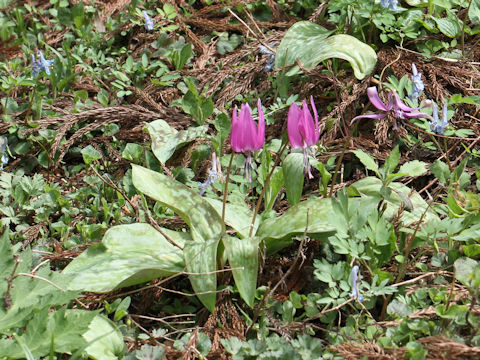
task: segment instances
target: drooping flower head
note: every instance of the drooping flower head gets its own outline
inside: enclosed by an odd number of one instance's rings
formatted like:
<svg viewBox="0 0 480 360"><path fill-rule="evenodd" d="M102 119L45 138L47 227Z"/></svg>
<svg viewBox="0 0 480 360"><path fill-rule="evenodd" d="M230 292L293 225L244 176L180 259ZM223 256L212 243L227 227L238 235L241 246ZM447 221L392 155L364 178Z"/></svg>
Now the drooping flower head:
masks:
<svg viewBox="0 0 480 360"><path fill-rule="evenodd" d="M232 115L232 126L230 138L231 145L233 150L238 153L244 153L247 158L245 164L245 175L248 175L250 183L251 181L252 153L262 148L265 140L265 121L260 98L257 102L258 116L258 127L252 116L250 106L247 104L242 104L238 115L236 105Z"/></svg>
<svg viewBox="0 0 480 360"><path fill-rule="evenodd" d="M145 25L145 29L148 31L152 31L154 28L154 23L152 19L145 10L142 10L142 13L144 17Z"/></svg>
<svg viewBox="0 0 480 360"><path fill-rule="evenodd" d="M431 130L437 134L443 135L444 133L444 129L449 126L448 120L447 117L447 113L448 109L446 101L442 108L442 120L440 124L439 119L439 118L437 106L433 103L433 108L432 115L434 120L430 123L430 126Z"/></svg>
<svg viewBox="0 0 480 360"><path fill-rule="evenodd" d="M203 196L208 188L210 186L214 184L218 178L218 174L219 168L217 172L217 160L215 152L213 152L212 155L212 165L211 169L208 169L208 175L206 180L202 183L198 183L200 191L199 193L201 197L202 196Z"/></svg>
<svg viewBox="0 0 480 360"><path fill-rule="evenodd" d="M308 108L307 102L303 100L301 109L297 104L293 103L290 107L288 115L287 127L289 140L292 148L303 148L304 156L304 169L308 174L309 179L314 178L310 170L310 166L308 158L308 147L315 145L318 141L320 136L317 111L312 97L311 96L310 101L313 112L313 117Z"/></svg>
<svg viewBox="0 0 480 360"><path fill-rule="evenodd" d="M0 161L0 170L3 170L4 166L9 163L8 162L7 150L8 140L6 137L0 137L0 152L1 156Z"/></svg>
<svg viewBox="0 0 480 360"><path fill-rule="evenodd" d="M367 89L367 94L371 103L376 108L381 111L381 113L367 114L358 116L352 119L352 123L356 120L363 118L380 119L386 117L390 113L397 118L401 119L410 118L428 118L431 116L422 112L418 112L419 109L431 106L432 102L429 100L425 102L423 106L419 107L410 107L404 103L395 91L390 91L387 95L387 105L380 99L377 88L374 86Z"/></svg>
<svg viewBox="0 0 480 360"><path fill-rule="evenodd" d="M359 293L358 285L359 281L358 277L359 267L360 266L354 265L351 271L352 292L350 295L353 299L354 298L358 299L361 303L363 300L363 295Z"/></svg>
<svg viewBox="0 0 480 360"><path fill-rule="evenodd" d="M424 89L424 84L421 78L422 73L418 73L416 66L413 62L412 64L412 80L414 87L413 91L409 96L409 98L413 100L418 98L420 94Z"/></svg>

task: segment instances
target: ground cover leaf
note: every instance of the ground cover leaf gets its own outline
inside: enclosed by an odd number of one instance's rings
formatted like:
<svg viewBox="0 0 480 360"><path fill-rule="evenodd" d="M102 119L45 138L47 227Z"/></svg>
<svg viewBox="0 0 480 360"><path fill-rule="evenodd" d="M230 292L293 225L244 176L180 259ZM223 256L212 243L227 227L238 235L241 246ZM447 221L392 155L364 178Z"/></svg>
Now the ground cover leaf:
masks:
<svg viewBox="0 0 480 360"><path fill-rule="evenodd" d="M68 285L68 289L97 292L106 292L118 288L146 282L153 279L184 271L185 265L182 250L168 241L161 233L148 224L137 224L121 225L110 228L105 234L101 244L92 246L74 260L64 269L63 274L74 274L74 280ZM188 233L178 232L166 229L161 229L169 238L181 246L190 239Z"/></svg>
<svg viewBox="0 0 480 360"><path fill-rule="evenodd" d="M371 47L352 36L343 34L330 36L332 32L314 23L306 21L301 21L296 23L288 30L277 49L276 56L275 67L280 68L293 64L298 60L301 62L303 67L310 70L317 66L322 61L331 58L340 58L348 61L351 65L357 78L362 79L366 76L373 70L377 60L376 53ZM293 68L286 72L289 77L299 72L299 67L295 65Z"/></svg>

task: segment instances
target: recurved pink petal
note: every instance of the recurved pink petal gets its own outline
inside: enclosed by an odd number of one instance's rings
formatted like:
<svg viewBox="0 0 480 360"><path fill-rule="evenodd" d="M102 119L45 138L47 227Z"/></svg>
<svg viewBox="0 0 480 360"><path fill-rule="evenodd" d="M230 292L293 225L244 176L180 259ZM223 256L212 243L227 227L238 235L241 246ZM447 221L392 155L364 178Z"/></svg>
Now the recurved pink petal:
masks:
<svg viewBox="0 0 480 360"><path fill-rule="evenodd" d="M355 121L359 119L366 118L375 119L379 119L383 118L388 115L384 113L379 113L381 114L367 114L358 116L352 119L351 124Z"/></svg>
<svg viewBox="0 0 480 360"><path fill-rule="evenodd" d="M394 91L393 97L394 107L403 111L408 112L415 111L421 108L422 107L415 107L413 108L408 106L400 99L399 95L395 92Z"/></svg>
<svg viewBox="0 0 480 360"><path fill-rule="evenodd" d="M296 103L292 103L290 107L288 115L287 124L288 135L290 143L293 148L303 147L303 140L300 131L299 127L302 115L302 111Z"/></svg>
<svg viewBox="0 0 480 360"><path fill-rule="evenodd" d="M376 86L372 86L374 87L369 87L367 90L367 94L371 103L378 109L383 111L387 111L391 110L391 106L390 108L386 105L383 102L380 98ZM390 102L389 100L389 104L390 106Z"/></svg>

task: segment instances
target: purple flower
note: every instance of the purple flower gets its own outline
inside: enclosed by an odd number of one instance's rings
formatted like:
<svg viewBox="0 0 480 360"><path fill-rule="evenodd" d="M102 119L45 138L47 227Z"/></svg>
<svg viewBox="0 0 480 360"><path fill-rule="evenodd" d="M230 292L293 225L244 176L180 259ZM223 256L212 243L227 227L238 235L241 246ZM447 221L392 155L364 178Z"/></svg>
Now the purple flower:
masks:
<svg viewBox="0 0 480 360"><path fill-rule="evenodd" d="M262 148L265 140L265 121L260 98L257 102L258 114L258 127L253 119L250 108L248 104L242 104L239 115L237 113L237 107L235 106L232 117L232 127L230 139L231 145L233 150L238 153L244 153L247 157L245 163L245 176L248 173L249 182L251 182L252 154L253 152Z"/></svg>
<svg viewBox="0 0 480 360"><path fill-rule="evenodd" d="M317 111L312 97L310 97L310 102L313 110L314 118L312 116L308 108L308 106L305 100L302 103L302 108L293 102L289 110L287 123L288 135L290 143L293 148L303 148L304 158L304 169L308 174L309 179L313 178L310 168L307 149L318 142L320 136Z"/></svg>
<svg viewBox="0 0 480 360"><path fill-rule="evenodd" d="M353 298L357 298L361 303L363 300L363 295L359 293L358 285L359 281L358 276L359 266L356 265L352 267L351 273L352 289L352 293L349 295Z"/></svg>
<svg viewBox="0 0 480 360"><path fill-rule="evenodd" d="M413 62L412 65L412 80L414 87L413 91L409 96L410 99L417 99L422 91L424 90L424 84L421 78L421 73L418 73L416 66Z"/></svg>
<svg viewBox="0 0 480 360"><path fill-rule="evenodd" d="M433 104L433 110L432 115L434 120L430 123L430 127L432 131L438 134L443 135L444 131L445 128L449 126L448 120L447 117L447 109L448 111L447 103L444 103L443 107L442 108L442 121L440 125L439 120L437 105Z"/></svg>
<svg viewBox="0 0 480 360"><path fill-rule="evenodd" d="M352 119L352 123L356 120L363 118L380 119L386 117L390 112L397 118L403 119L408 118L420 118L424 117L428 118L431 116L422 112L418 112L416 111L422 108L432 106L432 101L427 100L423 106L413 108L406 105L395 91L390 91L387 95L388 102L386 105L380 98L376 86L367 88L367 94L371 103L382 113L361 115Z"/></svg>
<svg viewBox="0 0 480 360"><path fill-rule="evenodd" d="M145 10L142 10L142 13L144 17L145 25L145 29L148 31L152 31L154 28L154 23L152 19Z"/></svg>

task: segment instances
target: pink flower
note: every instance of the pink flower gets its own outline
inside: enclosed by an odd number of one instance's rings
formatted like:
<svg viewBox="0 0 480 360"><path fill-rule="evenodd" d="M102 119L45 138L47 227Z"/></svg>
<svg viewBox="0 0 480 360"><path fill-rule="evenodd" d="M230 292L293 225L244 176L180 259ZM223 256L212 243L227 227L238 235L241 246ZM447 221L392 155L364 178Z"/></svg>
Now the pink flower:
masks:
<svg viewBox="0 0 480 360"><path fill-rule="evenodd" d="M247 157L245 164L245 176L248 172L249 182L251 182L252 154L253 152L262 148L265 140L265 121L260 98L257 102L258 114L258 127L253 119L250 108L248 104L242 104L239 115L237 115L237 109L235 106L232 117L232 126L230 138L231 145L233 150L238 153L244 153Z"/></svg>
<svg viewBox="0 0 480 360"><path fill-rule="evenodd" d="M287 123L288 135L290 143L293 148L303 148L304 156L304 165L305 169L308 174L309 179L313 178L310 169L307 150L310 146L314 145L318 142L320 135L318 121L318 116L314 102L312 97L310 97L310 102L313 110L314 118L312 116L308 108L308 106L305 100L302 103L302 108L293 102L289 110Z"/></svg>
<svg viewBox="0 0 480 360"><path fill-rule="evenodd" d="M425 107L431 106L432 102L427 100L424 105L420 107L415 107L413 108L406 105L395 91L390 91L387 95L388 103L386 104L380 99L377 88L374 86L367 89L367 94L370 101L381 113L375 114L367 114L358 116L352 119L352 124L355 120L363 118L380 119L386 117L389 113L393 113L394 117L402 119L409 118L420 118L424 117L429 118L428 114L416 111Z"/></svg>

